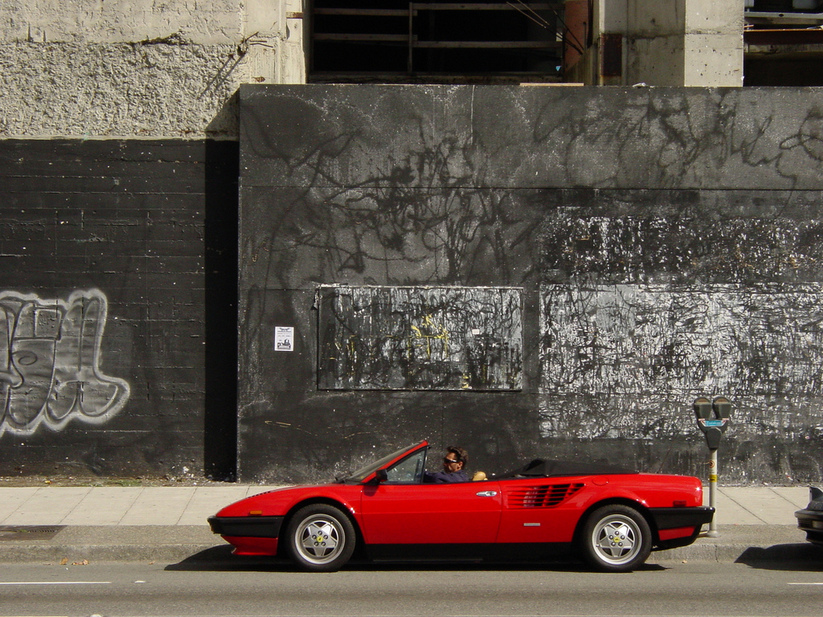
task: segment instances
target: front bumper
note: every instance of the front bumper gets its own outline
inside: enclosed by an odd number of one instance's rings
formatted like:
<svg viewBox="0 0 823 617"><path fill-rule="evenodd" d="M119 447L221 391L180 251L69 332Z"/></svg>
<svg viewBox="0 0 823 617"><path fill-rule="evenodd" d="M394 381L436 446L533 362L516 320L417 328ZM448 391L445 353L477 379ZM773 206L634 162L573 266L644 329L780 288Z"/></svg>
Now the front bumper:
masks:
<svg viewBox="0 0 823 617"><path fill-rule="evenodd" d="M284 518L283 516L258 516L236 517L222 517L212 516L207 519L213 532L222 536L253 538L278 538Z"/></svg>
<svg viewBox="0 0 823 617"><path fill-rule="evenodd" d="M807 541L819 545L823 545L823 511L817 510L803 509L795 512L798 528L805 532Z"/></svg>

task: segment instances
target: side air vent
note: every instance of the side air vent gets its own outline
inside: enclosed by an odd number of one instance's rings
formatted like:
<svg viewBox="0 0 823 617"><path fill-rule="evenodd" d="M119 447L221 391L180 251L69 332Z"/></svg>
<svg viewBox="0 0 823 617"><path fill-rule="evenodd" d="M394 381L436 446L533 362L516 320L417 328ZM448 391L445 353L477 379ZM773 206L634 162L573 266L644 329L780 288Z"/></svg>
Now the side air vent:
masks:
<svg viewBox="0 0 823 617"><path fill-rule="evenodd" d="M508 496L508 503L510 508L556 507L584 487L584 483L565 483L561 484L538 486L529 486L515 489L510 492Z"/></svg>

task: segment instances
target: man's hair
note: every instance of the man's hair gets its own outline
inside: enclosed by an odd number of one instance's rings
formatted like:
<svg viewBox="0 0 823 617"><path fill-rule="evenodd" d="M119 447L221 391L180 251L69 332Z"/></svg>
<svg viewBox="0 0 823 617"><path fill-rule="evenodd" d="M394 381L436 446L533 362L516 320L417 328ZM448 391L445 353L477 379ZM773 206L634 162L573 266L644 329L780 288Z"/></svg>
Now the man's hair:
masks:
<svg viewBox="0 0 823 617"><path fill-rule="evenodd" d="M463 469L468 465L468 453L464 448L455 446L449 446L446 449L448 453L453 453L457 457L457 461L463 463Z"/></svg>

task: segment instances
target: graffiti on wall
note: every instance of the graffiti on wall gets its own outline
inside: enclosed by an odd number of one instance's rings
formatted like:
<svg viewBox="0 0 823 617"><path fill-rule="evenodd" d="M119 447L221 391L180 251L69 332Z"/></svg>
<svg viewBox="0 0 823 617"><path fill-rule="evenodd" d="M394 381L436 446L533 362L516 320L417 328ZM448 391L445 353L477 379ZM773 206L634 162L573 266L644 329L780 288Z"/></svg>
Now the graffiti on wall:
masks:
<svg viewBox="0 0 823 617"><path fill-rule="evenodd" d="M670 437L693 429L688 406L696 396L724 394L737 402L736 433L787 434L820 422L819 401L823 386L823 285L817 284L783 285L769 284L752 287L719 284L698 289L677 290L663 285L604 285L587 288L548 284L541 289L542 426L545 435L573 434L580 437ZM566 400L561 410L550 399ZM579 404L568 404L569 396Z"/></svg>
<svg viewBox="0 0 823 617"><path fill-rule="evenodd" d="M513 288L461 287L373 287L323 286L318 290L320 327L318 385L322 389L395 389L484 390L519 390L522 386L522 339L521 290Z"/></svg>
<svg viewBox="0 0 823 617"><path fill-rule="evenodd" d="M100 368L100 348L107 317L107 298L100 290L77 290L66 299L43 299L34 294L22 294L11 291L0 292L0 435L6 433L22 436L33 435L42 424L54 431L60 431L73 420L89 424L103 424L122 409L129 397L129 384L121 379L105 375Z"/></svg>

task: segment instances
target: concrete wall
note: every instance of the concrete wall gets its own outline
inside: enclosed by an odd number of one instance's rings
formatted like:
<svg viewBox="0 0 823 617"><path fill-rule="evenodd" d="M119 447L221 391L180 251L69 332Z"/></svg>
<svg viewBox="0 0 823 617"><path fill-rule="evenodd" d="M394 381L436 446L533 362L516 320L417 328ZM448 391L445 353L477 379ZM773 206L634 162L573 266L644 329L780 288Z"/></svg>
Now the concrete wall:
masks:
<svg viewBox="0 0 823 617"><path fill-rule="evenodd" d="M690 408L695 397L725 395L734 401L734 423L719 453L725 482L820 481L823 292L820 267L823 152L815 89L635 89L479 87L243 87L240 91L241 147L239 465L243 480L312 481L356 465L382 450L429 436L438 447L461 442L472 452L472 468L501 472L519 459L538 456L604 459L652 471L703 473L708 452ZM516 381L472 381L472 366L503 367ZM495 334L519 322L521 353L503 347ZM494 289L519 294L519 310L488 305ZM391 372L403 358L403 376Z"/></svg>
<svg viewBox="0 0 823 617"><path fill-rule="evenodd" d="M276 2L220 0L200 3L189 0L172 0L161 3L144 0L115 1L43 0L23 3L5 0L0 3L0 84L4 94L0 102L0 137L98 136L129 137L237 138L237 128L233 97L240 83L300 83L305 81L301 1L293 0Z"/></svg>

